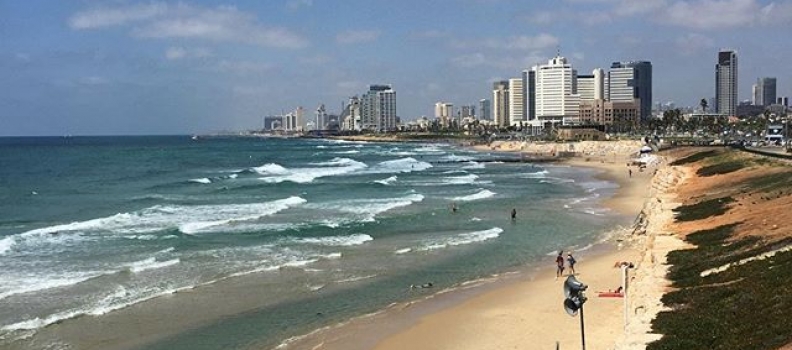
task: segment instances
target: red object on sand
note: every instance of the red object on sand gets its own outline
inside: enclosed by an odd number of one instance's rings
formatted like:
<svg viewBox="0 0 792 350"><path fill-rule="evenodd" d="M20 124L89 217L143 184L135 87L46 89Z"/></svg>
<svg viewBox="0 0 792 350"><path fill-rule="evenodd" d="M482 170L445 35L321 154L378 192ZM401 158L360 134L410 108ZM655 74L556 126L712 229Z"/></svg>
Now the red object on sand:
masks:
<svg viewBox="0 0 792 350"><path fill-rule="evenodd" d="M598 296L601 297L624 297L624 294L620 292L598 292Z"/></svg>

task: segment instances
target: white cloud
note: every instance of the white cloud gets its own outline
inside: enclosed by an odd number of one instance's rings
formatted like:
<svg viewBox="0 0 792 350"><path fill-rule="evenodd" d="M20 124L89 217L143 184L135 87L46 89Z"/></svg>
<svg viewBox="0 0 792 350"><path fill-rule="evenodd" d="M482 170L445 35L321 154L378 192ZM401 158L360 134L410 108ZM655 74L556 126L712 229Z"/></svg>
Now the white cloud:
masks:
<svg viewBox="0 0 792 350"><path fill-rule="evenodd" d="M478 67L488 67L518 72L521 70L526 69L540 62L546 61L546 55L539 52L533 52L527 56L490 55L480 52L458 55L451 58L451 64L456 67L466 69Z"/></svg>
<svg viewBox="0 0 792 350"><path fill-rule="evenodd" d="M553 35L542 33L535 36L514 36L507 38L493 38L481 39L455 40L451 42L451 47L459 49L485 48L494 49L521 50L534 50L554 47L559 44L559 39Z"/></svg>
<svg viewBox="0 0 792 350"><path fill-rule="evenodd" d="M663 8L668 5L666 0L622 0L614 6L613 11L615 15L622 16L630 16L648 14Z"/></svg>
<svg viewBox="0 0 792 350"><path fill-rule="evenodd" d="M376 40L379 37L380 33L379 31L371 30L351 30L339 33L336 37L336 41L340 44L352 44L368 42Z"/></svg>
<svg viewBox="0 0 792 350"><path fill-rule="evenodd" d="M157 17L165 14L168 10L168 5L160 3L152 3L148 4L142 4L113 8L100 8L79 12L69 19L69 26L74 29L89 29L123 25L132 22L145 20Z"/></svg>
<svg viewBox="0 0 792 350"><path fill-rule="evenodd" d="M182 47L169 47L165 53L165 57L170 60L177 60L185 58L200 58L207 57L211 56L211 51L205 48L201 48L189 49Z"/></svg>
<svg viewBox="0 0 792 350"><path fill-rule="evenodd" d="M665 14L657 17L657 21L661 23L667 23L683 27L694 28L706 30L735 27L740 27L753 24L756 15L760 9L755 0L698 0L694 1L680 1L675 3L666 9Z"/></svg>
<svg viewBox="0 0 792 350"><path fill-rule="evenodd" d="M232 6L224 6L209 8L180 3L175 5L153 3L148 5L142 5L113 8L102 8L76 13L70 20L70 26L74 29L93 29L131 24L135 25L132 31L133 36L144 38L182 38L208 40L219 42L234 42L271 47L295 49L307 46L309 41L301 36L286 29L261 26L254 14L241 11Z"/></svg>
<svg viewBox="0 0 792 350"><path fill-rule="evenodd" d="M787 1L778 3L773 2L763 7L759 13L759 22L768 25L788 24L792 23L792 2Z"/></svg>

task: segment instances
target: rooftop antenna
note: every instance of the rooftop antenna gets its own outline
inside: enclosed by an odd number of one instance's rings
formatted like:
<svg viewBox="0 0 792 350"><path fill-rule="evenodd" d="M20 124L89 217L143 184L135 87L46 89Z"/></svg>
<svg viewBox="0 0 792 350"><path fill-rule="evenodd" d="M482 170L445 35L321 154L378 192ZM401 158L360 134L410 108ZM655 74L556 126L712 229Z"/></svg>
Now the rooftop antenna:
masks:
<svg viewBox="0 0 792 350"><path fill-rule="evenodd" d="M560 45L557 45L557 57L560 57Z"/></svg>

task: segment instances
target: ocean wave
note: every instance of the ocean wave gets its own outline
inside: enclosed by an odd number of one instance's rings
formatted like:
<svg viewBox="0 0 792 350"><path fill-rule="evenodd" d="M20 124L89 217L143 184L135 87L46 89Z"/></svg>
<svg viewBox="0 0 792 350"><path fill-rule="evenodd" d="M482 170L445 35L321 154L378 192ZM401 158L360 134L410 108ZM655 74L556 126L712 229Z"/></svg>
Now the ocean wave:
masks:
<svg viewBox="0 0 792 350"><path fill-rule="evenodd" d="M412 248L402 248L395 251L395 254L404 254L408 253L412 251Z"/></svg>
<svg viewBox="0 0 792 350"><path fill-rule="evenodd" d="M154 239L145 235L172 229L179 229L182 233L191 234L222 228L223 225L258 219L307 202L302 198L294 196L289 198L259 203L237 204L199 205L190 206L184 205L158 205L129 213L120 213L107 217L40 228L2 239L3 245L34 249L43 244L53 245L54 243L67 244L84 240L96 239L81 234L108 234L135 235L134 239ZM200 218L204 220L196 222L194 218Z"/></svg>
<svg viewBox="0 0 792 350"><path fill-rule="evenodd" d="M14 237L13 236L9 236L2 239L0 239L0 255L4 255L6 253L10 251L15 244L16 242Z"/></svg>
<svg viewBox="0 0 792 350"><path fill-rule="evenodd" d="M154 287L142 289L141 291L130 292L123 287L120 287L94 305L82 308L73 309L60 312L42 318L38 317L31 319L4 326L0 330L7 331L36 330L66 320L86 315L94 316L98 316L158 297L175 293L182 290L194 288L191 286L178 288L166 289Z"/></svg>
<svg viewBox="0 0 792 350"><path fill-rule="evenodd" d="M342 279L335 281L335 283L348 283L355 282L368 279L373 278L377 276L375 273L374 275L356 276L354 276Z"/></svg>
<svg viewBox="0 0 792 350"><path fill-rule="evenodd" d="M485 168L485 164L484 163L480 163L473 161L468 161L466 165L461 168L466 169L483 169Z"/></svg>
<svg viewBox="0 0 792 350"><path fill-rule="evenodd" d="M471 184L475 182L479 177L478 175L474 174L467 174L469 175L457 176L445 177L442 179L443 183L447 184L451 184L455 185L460 184Z"/></svg>
<svg viewBox="0 0 792 350"><path fill-rule="evenodd" d="M310 163L316 167L309 168L296 168L290 169L274 163L271 163L251 169L259 174L265 176L258 179L270 183L279 183L287 181L298 183L312 183L316 178L342 175L358 171L368 167L365 163L360 162L347 158L335 158L327 162L315 163Z"/></svg>
<svg viewBox="0 0 792 350"><path fill-rule="evenodd" d="M133 273L139 273L144 271L158 269L178 264L180 263L180 259L175 259L164 261L157 261L156 258L152 257L143 260L134 262L127 265L127 268Z"/></svg>
<svg viewBox="0 0 792 350"><path fill-rule="evenodd" d="M342 151L332 152L335 154L356 154L360 153L360 150L348 150L346 151Z"/></svg>
<svg viewBox="0 0 792 350"><path fill-rule="evenodd" d="M453 246L465 245L480 242L499 237L499 236L504 230L498 227L495 227L490 229L459 234L448 238L427 241L420 247L415 250L420 251L427 251L447 248Z"/></svg>
<svg viewBox="0 0 792 350"><path fill-rule="evenodd" d="M300 197L293 196L288 198L264 203L246 205L242 204L219 206L210 206L216 211L212 212L205 212L198 216L209 220L194 222L186 222L179 225L179 231L186 234L194 234L207 231L214 231L227 225L248 221L257 220L263 217L269 216L292 207L308 202Z"/></svg>
<svg viewBox="0 0 792 350"><path fill-rule="evenodd" d="M411 157L406 157L393 160L384 161L379 163L364 171L363 173L371 174L378 173L407 173L415 171L422 171L433 167L428 162L419 161Z"/></svg>
<svg viewBox="0 0 792 350"><path fill-rule="evenodd" d="M474 201L483 199L490 198L496 195L496 193L489 190L483 189L479 189L479 192L470 195L451 198L451 200L464 202L469 201Z"/></svg>
<svg viewBox="0 0 792 350"><path fill-rule="evenodd" d="M208 178L195 178L197 179L193 179L187 180L190 182L205 184L210 184L212 181Z"/></svg>
<svg viewBox="0 0 792 350"><path fill-rule="evenodd" d="M51 289L72 286L103 275L114 273L116 271L83 271L85 272L66 273L58 276L56 275L28 276L29 275L15 277L11 276L5 276L5 280L2 286L0 286L0 300L4 299L10 296L35 292Z"/></svg>
<svg viewBox="0 0 792 350"><path fill-rule="evenodd" d="M540 170L542 171L525 173L519 175L519 177L524 178L545 178L547 174L549 174L550 173L546 170Z"/></svg>
<svg viewBox="0 0 792 350"><path fill-rule="evenodd" d="M553 177L546 177L538 182L543 183L558 184L567 183L575 183L574 179L563 178Z"/></svg>
<svg viewBox="0 0 792 350"><path fill-rule="evenodd" d="M469 156L462 156L454 154L450 154L441 158L442 161L459 162L468 162L473 160L476 158Z"/></svg>
<svg viewBox="0 0 792 350"><path fill-rule="evenodd" d="M388 178L380 180L376 180L373 182L378 183L384 185L388 185L393 183L397 181L397 176L393 176Z"/></svg>
<svg viewBox="0 0 792 350"><path fill-rule="evenodd" d="M311 204L306 205L307 208L316 209L346 213L364 215L365 217L364 221L372 221L376 215L396 208L408 206L414 203L423 201L425 197L420 194L411 194L403 197L376 199L354 199Z"/></svg>
<svg viewBox="0 0 792 350"><path fill-rule="evenodd" d="M327 246L351 246L360 245L373 240L372 236L365 234L352 234L354 235L342 236L316 237L304 238L298 238L293 240L294 242L299 243L313 244Z"/></svg>

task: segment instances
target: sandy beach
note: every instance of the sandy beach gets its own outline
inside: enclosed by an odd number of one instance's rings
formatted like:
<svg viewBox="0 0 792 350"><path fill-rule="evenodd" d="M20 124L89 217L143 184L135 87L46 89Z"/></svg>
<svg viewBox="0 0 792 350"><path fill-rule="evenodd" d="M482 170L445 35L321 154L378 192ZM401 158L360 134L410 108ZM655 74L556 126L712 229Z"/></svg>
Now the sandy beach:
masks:
<svg viewBox="0 0 792 350"><path fill-rule="evenodd" d="M420 301L404 306L395 306L383 313L354 320L334 330L324 330L289 345L289 349L502 349L535 349L576 348L581 345L580 319L567 314L563 307L563 283L569 272L568 268L562 278L556 278L554 256L548 256L546 265L536 271L518 276L500 276L468 288L434 296L428 301ZM665 267L657 262L641 266L645 256L646 238L631 239L632 227L616 229L611 239L583 252L574 252L577 260L576 277L589 286L584 311L586 346L592 349L613 349L617 342L636 342L633 338L625 339L625 299L618 297L599 297L597 292L613 290L622 285L622 271L615 265L624 261L633 262L635 267L629 271L635 282L638 275L645 284L650 281L643 275L654 276ZM665 196L672 174L662 165L641 171L633 167L631 176L626 162L637 147L631 144L608 144L608 149L587 149L585 156L572 158L564 162L571 166L592 168L601 172L596 177L619 184L614 196L604 201L606 207L628 217L650 216L648 203L656 203L657 196ZM646 304L659 295L644 292L634 293L639 288L637 282L628 295L629 305ZM498 151L515 152L526 149L516 143L499 144ZM488 146L478 146L480 151L492 151ZM640 300L629 300L635 294ZM658 216L657 227L662 226Z"/></svg>

